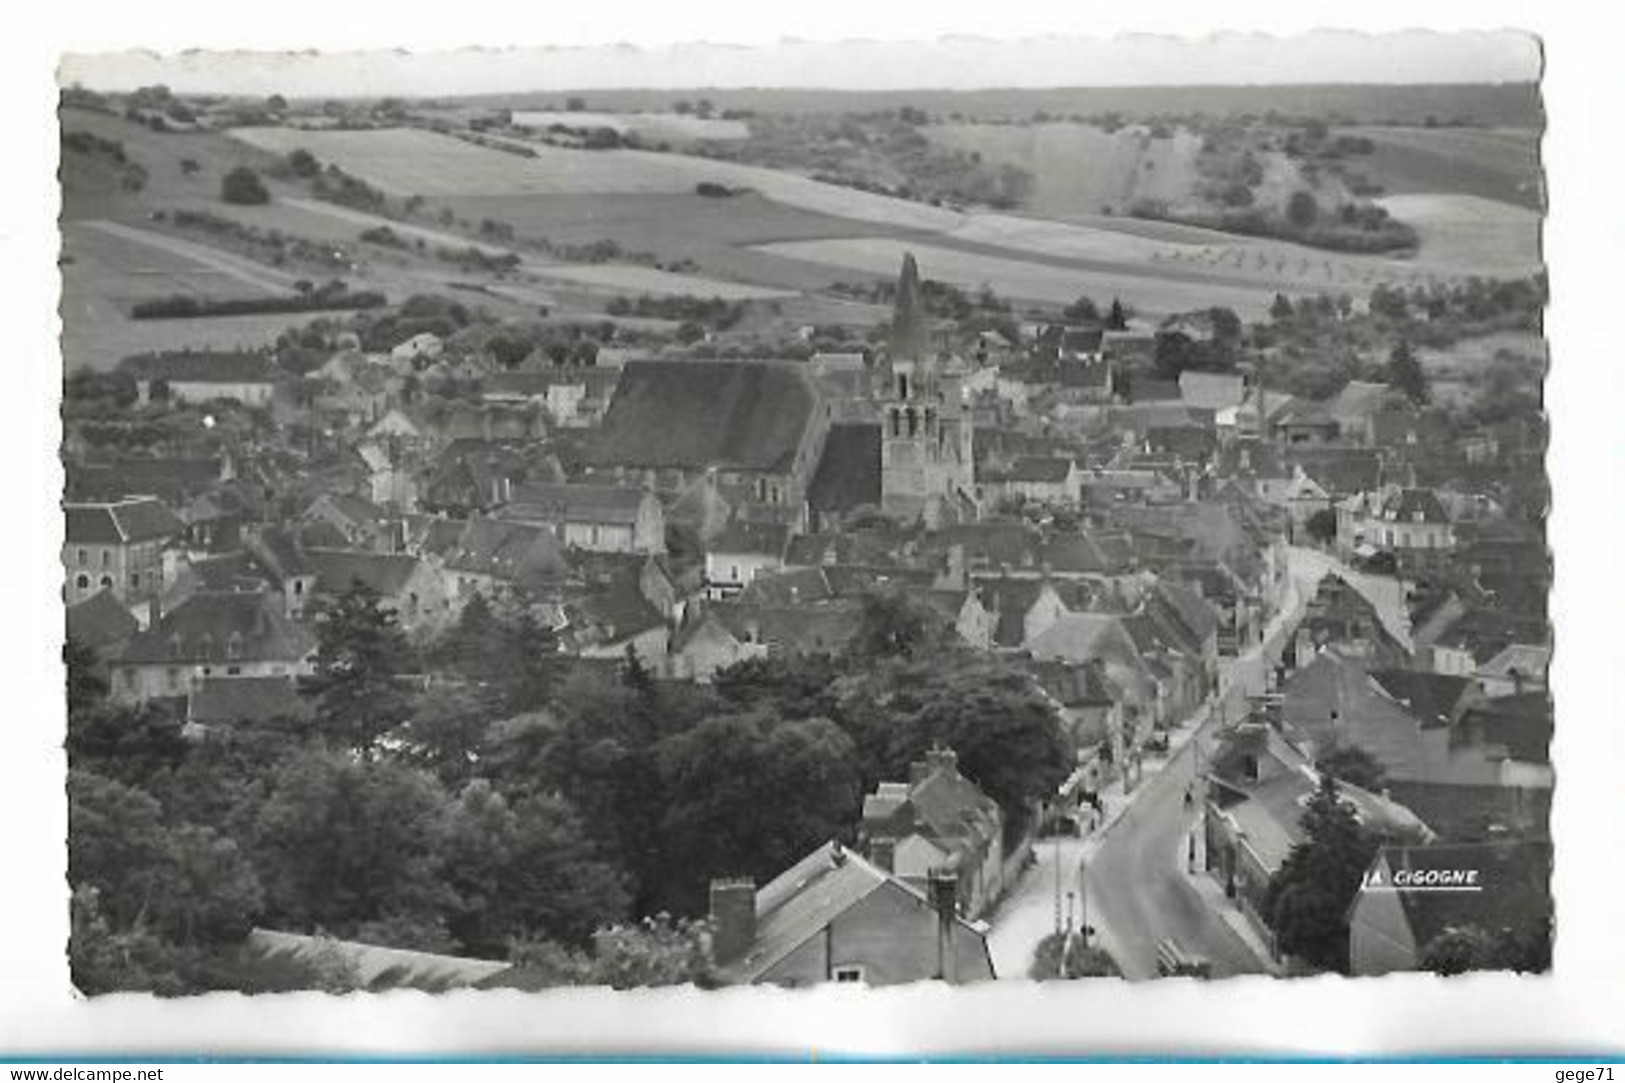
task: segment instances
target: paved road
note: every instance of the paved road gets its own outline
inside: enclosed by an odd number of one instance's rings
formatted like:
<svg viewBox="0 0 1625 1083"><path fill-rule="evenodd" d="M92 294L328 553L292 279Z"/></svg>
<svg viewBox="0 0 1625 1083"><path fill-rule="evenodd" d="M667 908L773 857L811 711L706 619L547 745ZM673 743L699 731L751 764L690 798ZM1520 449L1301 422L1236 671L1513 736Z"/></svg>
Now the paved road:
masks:
<svg viewBox="0 0 1625 1083"><path fill-rule="evenodd" d="M1178 863L1194 814L1187 814L1183 799L1194 778L1196 746L1209 740L1215 722L1208 723L1154 775L1148 774L1133 802L1087 865L1086 878L1090 921L1101 929L1105 945L1129 979L1144 979L1156 976L1155 945L1160 938L1168 937L1212 961L1214 977L1263 972L1263 967L1252 951L1205 902L1183 876Z"/></svg>
<svg viewBox="0 0 1625 1083"><path fill-rule="evenodd" d="M1211 961L1214 977L1264 972L1262 961L1190 884L1180 867L1191 833L1200 821L1197 810L1185 807L1184 799L1199 773L1198 755L1211 755L1221 725L1244 717L1247 696L1265 692L1267 675L1300 616L1300 598L1317 575L1298 558L1291 563L1295 582L1287 610L1272 623L1263 642L1224 666L1221 700L1192 736L1155 774L1148 774L1124 814L1109 831L1086 867L1086 886L1093 923L1100 929L1103 943L1129 979L1151 978L1156 974L1155 944L1165 936Z"/></svg>

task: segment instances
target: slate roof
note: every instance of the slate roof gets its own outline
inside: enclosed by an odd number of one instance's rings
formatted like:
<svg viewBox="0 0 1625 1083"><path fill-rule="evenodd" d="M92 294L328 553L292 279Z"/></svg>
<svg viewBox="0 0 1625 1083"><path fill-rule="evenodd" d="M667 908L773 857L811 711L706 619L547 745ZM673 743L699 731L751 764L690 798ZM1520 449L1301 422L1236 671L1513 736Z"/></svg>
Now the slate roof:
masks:
<svg viewBox="0 0 1625 1083"><path fill-rule="evenodd" d="M714 467L777 472L788 472L812 414L816 398L804 373L781 364L719 361L668 362L628 362L609 408L590 445L586 459L591 465L695 470Z"/></svg>
<svg viewBox="0 0 1625 1083"><path fill-rule="evenodd" d="M93 596L66 609L66 631L69 639L91 650L97 650L125 642L139 630L139 623L114 597L110 590L102 590Z"/></svg>
<svg viewBox="0 0 1625 1083"><path fill-rule="evenodd" d="M1381 514L1385 520L1397 522L1420 522L1432 524L1448 524L1450 520L1436 494L1431 489L1413 488L1404 488L1392 494L1383 503Z"/></svg>
<svg viewBox="0 0 1625 1083"><path fill-rule="evenodd" d="M187 720L199 724L259 723L282 719L305 720L313 715L310 699L300 694L292 677L239 677L205 678L194 683L188 700Z"/></svg>
<svg viewBox="0 0 1625 1083"><path fill-rule="evenodd" d="M1465 677L1406 669L1379 669L1371 671L1370 676L1390 697L1403 706L1421 722L1424 728L1447 727L1453 724L1463 699L1473 687L1472 681Z"/></svg>
<svg viewBox="0 0 1625 1083"><path fill-rule="evenodd" d="M878 506L881 502L881 452L882 430L879 424L837 424L830 427L819 463L808 488L808 502L814 510L830 512L845 512L864 505Z"/></svg>
<svg viewBox="0 0 1625 1083"><path fill-rule="evenodd" d="M64 505L67 544L126 545L171 538L182 532L184 526L168 507L156 499L134 499L110 503Z"/></svg>
<svg viewBox="0 0 1625 1083"><path fill-rule="evenodd" d="M126 358L118 367L138 380L160 379L171 382L208 383L274 383L281 375L270 357L262 353L236 352L189 352L149 354Z"/></svg>
<svg viewBox="0 0 1625 1083"><path fill-rule="evenodd" d="M339 594L348 592L357 581L386 598L394 597L405 589L419 565L418 557L401 554L389 554L343 549L309 548L304 551L307 567L316 577L316 589L324 593Z"/></svg>
<svg viewBox="0 0 1625 1083"><path fill-rule="evenodd" d="M300 662L316 648L316 638L310 630L286 618L275 597L262 593L205 591L195 594L161 618L157 625L133 636L119 660L126 664L194 664L240 662Z"/></svg>
<svg viewBox="0 0 1625 1083"><path fill-rule="evenodd" d="M773 879L756 893L756 937L743 957L719 969L726 980L741 983L755 981L859 902L882 889L897 890L923 910L930 911L932 906L923 894L901 880L891 876L836 841L822 845ZM978 975L986 972L956 953L966 974ZM963 926L984 935L962 917L958 920ZM875 950L883 950L883 938Z"/></svg>

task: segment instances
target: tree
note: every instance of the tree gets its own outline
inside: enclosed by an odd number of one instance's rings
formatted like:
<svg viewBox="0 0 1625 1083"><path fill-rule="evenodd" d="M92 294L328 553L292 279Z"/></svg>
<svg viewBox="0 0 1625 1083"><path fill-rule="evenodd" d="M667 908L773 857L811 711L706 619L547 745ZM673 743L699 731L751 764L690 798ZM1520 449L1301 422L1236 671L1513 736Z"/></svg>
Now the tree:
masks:
<svg viewBox="0 0 1625 1083"><path fill-rule="evenodd" d="M1128 330L1128 315L1120 299L1114 298L1110 307L1105 325L1108 330L1119 331Z"/></svg>
<svg viewBox="0 0 1625 1083"><path fill-rule="evenodd" d="M1319 789L1311 796L1301 821L1306 838L1294 846L1269 883L1264 902L1264 916L1282 951L1295 955L1321 970L1347 970L1347 930L1345 917L1377 848L1377 840L1363 829L1350 807L1341 800L1336 779L1329 773L1322 773Z"/></svg>
<svg viewBox="0 0 1625 1083"><path fill-rule="evenodd" d="M1294 315L1294 307L1290 299L1282 293L1277 293L1270 307L1270 317L1277 322L1283 322L1291 320Z"/></svg>
<svg viewBox="0 0 1625 1083"><path fill-rule="evenodd" d="M1424 946L1418 960L1421 968L1443 976L1451 976L1484 968L1490 956L1490 939L1483 930L1475 926L1445 928Z"/></svg>
<svg viewBox="0 0 1625 1083"><path fill-rule="evenodd" d="M182 158L178 164L183 176L193 176L197 174L201 171L201 165L196 159L190 158Z"/></svg>
<svg viewBox="0 0 1625 1083"><path fill-rule="evenodd" d="M1081 296L1063 310L1063 314L1067 319L1081 322L1096 323L1100 322L1100 313L1093 300L1086 296Z"/></svg>
<svg viewBox="0 0 1625 1083"><path fill-rule="evenodd" d="M375 750L378 740L408 717L407 698L397 679L409 657L409 647L392 611L383 607L376 591L359 581L343 594L317 627L318 647L314 674L304 690L315 698L318 727L327 735L368 756Z"/></svg>
<svg viewBox="0 0 1625 1083"><path fill-rule="evenodd" d="M1405 394L1415 405L1425 405L1430 401L1431 393L1427 375L1408 342L1402 339L1390 352L1387 369L1387 381L1390 387Z"/></svg>
<svg viewBox="0 0 1625 1083"><path fill-rule="evenodd" d="M1324 544L1329 544L1335 540L1337 532L1337 517L1334 510L1322 507L1310 515L1305 523L1305 531L1311 539Z"/></svg>
<svg viewBox="0 0 1625 1083"><path fill-rule="evenodd" d="M141 927L169 943L181 945L239 940L246 935L261 905L260 884L234 841L219 835L211 828L188 824L166 827L160 803L145 791L86 771L69 771L69 883L95 891L99 913L114 931Z"/></svg>
<svg viewBox="0 0 1625 1083"><path fill-rule="evenodd" d="M1052 933L1045 936L1035 948L1033 962L1027 976L1036 981L1052 980L1063 977L1062 966L1063 943L1066 949L1064 978L1072 979L1095 977L1120 977L1121 973L1114 960L1103 949L1088 945L1084 937Z"/></svg>
<svg viewBox="0 0 1625 1083"><path fill-rule="evenodd" d="M1286 209L1287 220L1293 227L1301 231L1307 230L1313 226L1319 217L1319 206L1313 195L1306 190L1298 190L1289 198Z"/></svg>
<svg viewBox="0 0 1625 1083"><path fill-rule="evenodd" d="M439 871L450 803L444 789L426 773L395 762L361 760L346 752L310 747L284 763L271 778L269 795L253 828L252 855L266 889L267 910L276 921L295 928L323 928L342 936L363 923L396 916L438 916L449 908L453 899Z"/></svg>
<svg viewBox="0 0 1625 1083"><path fill-rule="evenodd" d="M861 617L858 630L848 647L849 653L856 658L875 659L917 656L943 647L951 641L952 631L941 614L899 590L880 588L865 592L861 600Z"/></svg>
<svg viewBox="0 0 1625 1083"><path fill-rule="evenodd" d="M1317 769L1332 776L1339 782L1354 786L1372 793L1380 792L1387 783L1386 770L1378 760L1363 748L1354 744L1339 743L1328 749L1317 758L1315 765Z"/></svg>
<svg viewBox="0 0 1625 1083"><path fill-rule="evenodd" d="M573 96L566 99L566 110L570 112L581 112L585 110L586 106L585 100L581 97Z"/></svg>
<svg viewBox="0 0 1625 1083"><path fill-rule="evenodd" d="M224 202L242 205L264 204L270 201L270 193L257 173L251 167L239 166L226 173L222 180L221 198Z"/></svg>
<svg viewBox="0 0 1625 1083"><path fill-rule="evenodd" d="M467 952L500 957L510 940L538 936L572 944L585 944L594 929L624 917L630 900L622 873L601 857L585 832L576 811L561 797L550 795L527 796L512 804L482 779L466 786L451 812L445 846L445 879L459 897L449 927Z"/></svg>
<svg viewBox="0 0 1625 1083"><path fill-rule="evenodd" d="M703 912L708 884L712 878L745 875L767 880L828 839L844 834L862 798L853 742L838 726L826 719L783 721L764 710L716 715L662 741L656 751L666 808L660 824L661 848L670 871L660 886L662 903L681 912Z"/></svg>
<svg viewBox="0 0 1625 1083"><path fill-rule="evenodd" d="M310 151L303 148L296 148L287 155L287 165L294 175L303 178L311 178L321 173L321 164Z"/></svg>
<svg viewBox="0 0 1625 1083"><path fill-rule="evenodd" d="M70 637L65 643L63 649L63 659L66 670L67 703L70 716L100 704L106 699L109 691L108 683L99 671L97 658L92 650Z"/></svg>

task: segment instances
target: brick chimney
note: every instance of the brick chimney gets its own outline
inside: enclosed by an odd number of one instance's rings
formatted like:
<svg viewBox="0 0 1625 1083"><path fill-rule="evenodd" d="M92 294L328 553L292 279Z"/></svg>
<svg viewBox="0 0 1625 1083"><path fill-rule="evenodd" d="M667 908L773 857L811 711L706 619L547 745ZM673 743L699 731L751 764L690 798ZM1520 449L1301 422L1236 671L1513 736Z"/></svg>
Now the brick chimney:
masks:
<svg viewBox="0 0 1625 1083"><path fill-rule="evenodd" d="M725 965L742 957L748 952L756 937L756 890L754 879L712 880L710 887L710 917L713 924L713 958L718 965Z"/></svg>
<svg viewBox="0 0 1625 1083"><path fill-rule="evenodd" d="M952 869L934 868L928 871L927 896L937 918L937 959L936 978L952 981L955 970L954 959L954 932L958 909L958 886L957 875Z"/></svg>
<svg viewBox="0 0 1625 1083"><path fill-rule="evenodd" d="M868 843L868 859L877 867L888 873L895 873L895 857L896 839L888 837L876 837L870 839Z"/></svg>

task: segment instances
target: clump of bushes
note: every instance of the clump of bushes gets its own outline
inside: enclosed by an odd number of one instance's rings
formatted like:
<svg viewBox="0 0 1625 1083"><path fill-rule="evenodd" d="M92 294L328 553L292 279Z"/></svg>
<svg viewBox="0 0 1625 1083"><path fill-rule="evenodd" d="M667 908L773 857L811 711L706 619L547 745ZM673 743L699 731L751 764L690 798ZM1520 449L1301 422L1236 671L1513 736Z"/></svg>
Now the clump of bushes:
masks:
<svg viewBox="0 0 1625 1083"><path fill-rule="evenodd" d="M222 180L221 191L221 199L227 203L239 205L261 205L269 202L270 194L259 174L247 166L239 166L226 173Z"/></svg>

